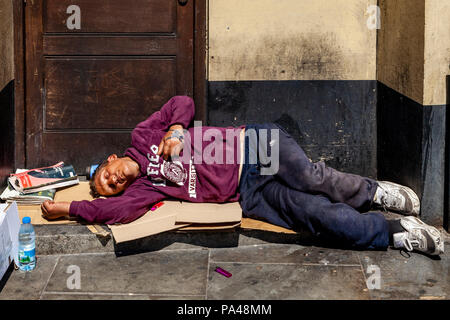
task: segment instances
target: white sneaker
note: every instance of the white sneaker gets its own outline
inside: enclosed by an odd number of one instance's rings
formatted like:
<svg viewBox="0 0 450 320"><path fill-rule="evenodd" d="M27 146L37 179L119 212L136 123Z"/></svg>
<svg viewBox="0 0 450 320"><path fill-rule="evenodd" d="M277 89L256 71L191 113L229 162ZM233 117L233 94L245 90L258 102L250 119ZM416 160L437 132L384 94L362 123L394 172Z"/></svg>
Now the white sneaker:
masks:
<svg viewBox="0 0 450 320"><path fill-rule="evenodd" d="M439 255L444 253L444 242L438 229L435 228L426 224L419 219L411 216L409 217L400 218L400 223L406 231L393 234L394 248L400 248L408 250L406 251L411 251L415 250L423 252L430 255Z"/></svg>
<svg viewBox="0 0 450 320"><path fill-rule="evenodd" d="M386 181L377 181L378 185L374 199L374 204L384 208L385 210L394 211L404 215L409 215L418 216L420 211L420 201L416 193L411 189L405 186Z"/></svg>

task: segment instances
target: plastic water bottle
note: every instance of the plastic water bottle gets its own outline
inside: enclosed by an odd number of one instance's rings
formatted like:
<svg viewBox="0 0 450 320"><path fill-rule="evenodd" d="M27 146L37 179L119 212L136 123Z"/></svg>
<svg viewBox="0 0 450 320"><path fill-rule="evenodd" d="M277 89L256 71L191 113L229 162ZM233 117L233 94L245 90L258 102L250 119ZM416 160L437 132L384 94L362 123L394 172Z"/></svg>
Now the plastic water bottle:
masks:
<svg viewBox="0 0 450 320"><path fill-rule="evenodd" d="M30 217L24 217L22 220L22 224L19 230L19 241L18 266L20 270L25 271L30 271L34 269L36 264L35 253L35 233Z"/></svg>

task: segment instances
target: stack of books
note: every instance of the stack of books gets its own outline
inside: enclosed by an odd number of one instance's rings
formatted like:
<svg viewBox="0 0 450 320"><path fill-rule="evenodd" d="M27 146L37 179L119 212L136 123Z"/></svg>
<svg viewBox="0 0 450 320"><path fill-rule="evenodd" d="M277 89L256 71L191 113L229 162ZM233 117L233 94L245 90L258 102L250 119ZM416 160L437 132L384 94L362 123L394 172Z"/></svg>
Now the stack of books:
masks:
<svg viewBox="0 0 450 320"><path fill-rule="evenodd" d="M28 194L22 194L14 189L9 185L5 189L0 196L1 199L9 203L16 201L18 205L33 205L40 204L47 200L54 200L55 192L56 194L56 189L51 189Z"/></svg>
<svg viewBox="0 0 450 320"><path fill-rule="evenodd" d="M8 179L8 185L0 196L1 199L9 203L15 201L20 205L31 205L40 204L47 200L53 200L56 192L56 189L73 185L78 184L79 180L72 165L65 165L62 161L52 166L27 170L29 169L17 169L15 173L10 175Z"/></svg>

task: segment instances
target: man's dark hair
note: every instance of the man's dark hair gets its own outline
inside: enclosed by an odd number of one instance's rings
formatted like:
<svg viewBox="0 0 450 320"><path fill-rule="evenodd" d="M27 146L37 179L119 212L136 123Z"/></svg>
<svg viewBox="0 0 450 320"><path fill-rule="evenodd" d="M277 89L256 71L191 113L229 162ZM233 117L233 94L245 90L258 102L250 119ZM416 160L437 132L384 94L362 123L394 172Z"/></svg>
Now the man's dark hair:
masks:
<svg viewBox="0 0 450 320"><path fill-rule="evenodd" d="M108 164L108 160L104 160L96 169L92 175L89 182L90 189L90 193L94 198L98 198L101 196L97 190L96 186L95 185L95 178L97 173L101 171L100 170Z"/></svg>

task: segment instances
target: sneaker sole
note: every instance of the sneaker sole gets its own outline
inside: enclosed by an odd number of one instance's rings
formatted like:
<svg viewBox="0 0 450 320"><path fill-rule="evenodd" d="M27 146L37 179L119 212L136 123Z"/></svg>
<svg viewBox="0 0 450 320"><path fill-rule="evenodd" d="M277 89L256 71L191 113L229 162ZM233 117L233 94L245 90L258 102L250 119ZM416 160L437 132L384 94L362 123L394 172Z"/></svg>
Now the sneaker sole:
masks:
<svg viewBox="0 0 450 320"><path fill-rule="evenodd" d="M420 210L420 201L416 193L410 188L402 185L387 181L380 181L378 182L400 190L404 190L410 197L413 201L412 200L413 208L410 215L414 216L419 216Z"/></svg>

